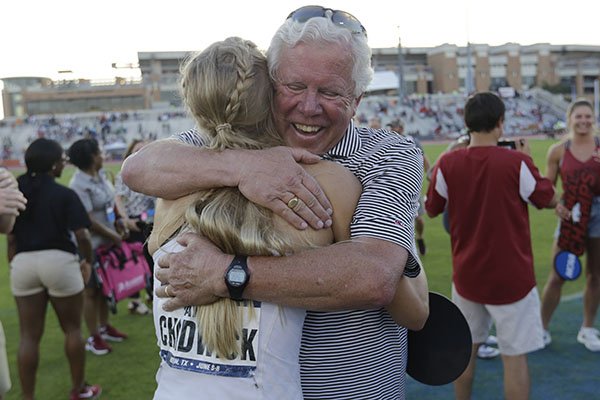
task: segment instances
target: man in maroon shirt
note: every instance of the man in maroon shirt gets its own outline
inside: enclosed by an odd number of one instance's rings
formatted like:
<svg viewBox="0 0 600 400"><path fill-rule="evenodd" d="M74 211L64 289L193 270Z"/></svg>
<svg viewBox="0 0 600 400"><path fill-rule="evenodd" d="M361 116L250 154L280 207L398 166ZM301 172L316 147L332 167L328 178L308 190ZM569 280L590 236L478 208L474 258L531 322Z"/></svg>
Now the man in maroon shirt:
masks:
<svg viewBox="0 0 600 400"><path fill-rule="evenodd" d="M469 367L455 382L456 399L470 399L478 345L485 341L492 323L496 326L499 349L503 359L505 399L528 399L530 383L527 361L527 353L543 348L543 334L533 264L528 213L528 202L539 208L554 207L557 199L551 182L541 176L529 155L530 150L526 140L515 141L516 151L497 144L503 133L505 107L501 99L493 93L485 92L469 97L465 107L465 122L471 137L469 147L444 154L435 167L428 190L426 208L429 216L433 217L441 213L448 207L453 261L453 278L452 297L467 319L473 338L473 349Z"/></svg>

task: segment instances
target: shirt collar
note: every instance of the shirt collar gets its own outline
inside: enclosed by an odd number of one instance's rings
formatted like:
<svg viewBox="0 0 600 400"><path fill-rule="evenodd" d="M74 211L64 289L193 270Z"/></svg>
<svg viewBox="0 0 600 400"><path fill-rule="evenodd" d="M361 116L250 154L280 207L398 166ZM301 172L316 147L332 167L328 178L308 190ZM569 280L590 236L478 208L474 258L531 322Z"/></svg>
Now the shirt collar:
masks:
<svg viewBox="0 0 600 400"><path fill-rule="evenodd" d="M79 175L79 179L81 179L85 181L94 183L98 183L102 182L102 180L103 170L100 170L98 176L94 177L78 169L77 168L76 174Z"/></svg>
<svg viewBox="0 0 600 400"><path fill-rule="evenodd" d="M338 143L331 149L325 155L333 159L338 158L344 158L348 157L356 152L360 149L361 145L361 140L355 127L352 119L344 135Z"/></svg>

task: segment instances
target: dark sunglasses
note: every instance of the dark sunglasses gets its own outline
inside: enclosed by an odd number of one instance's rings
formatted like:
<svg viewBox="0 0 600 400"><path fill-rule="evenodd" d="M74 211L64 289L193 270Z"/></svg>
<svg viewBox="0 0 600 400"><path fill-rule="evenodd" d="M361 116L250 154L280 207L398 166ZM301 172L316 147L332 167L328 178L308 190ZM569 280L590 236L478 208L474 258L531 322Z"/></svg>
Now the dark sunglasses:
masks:
<svg viewBox="0 0 600 400"><path fill-rule="evenodd" d="M367 37L367 32L358 19L351 14L347 12L339 10L335 10L314 5L316 6L304 6L290 13L287 18L297 22L304 23L312 18L319 17L328 18L327 11L331 11L331 19L333 23L352 32L354 34L363 34Z"/></svg>

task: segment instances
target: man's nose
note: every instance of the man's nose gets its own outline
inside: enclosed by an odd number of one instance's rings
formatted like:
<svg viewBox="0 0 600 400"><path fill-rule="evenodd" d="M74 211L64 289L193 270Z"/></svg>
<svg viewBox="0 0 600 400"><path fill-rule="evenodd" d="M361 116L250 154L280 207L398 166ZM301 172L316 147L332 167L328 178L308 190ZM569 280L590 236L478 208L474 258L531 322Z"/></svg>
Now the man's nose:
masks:
<svg viewBox="0 0 600 400"><path fill-rule="evenodd" d="M311 115L318 114L322 112L322 107L321 107L319 95L317 91L309 91L307 90L304 94L302 99L299 105L300 110L307 115Z"/></svg>

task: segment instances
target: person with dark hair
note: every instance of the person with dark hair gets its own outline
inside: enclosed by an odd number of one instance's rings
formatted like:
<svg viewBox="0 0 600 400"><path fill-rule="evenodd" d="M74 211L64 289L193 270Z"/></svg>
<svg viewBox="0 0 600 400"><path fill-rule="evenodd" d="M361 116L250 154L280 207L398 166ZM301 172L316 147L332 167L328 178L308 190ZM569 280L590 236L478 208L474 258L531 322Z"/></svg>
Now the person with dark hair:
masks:
<svg viewBox="0 0 600 400"><path fill-rule="evenodd" d="M65 336L65 351L70 367L72 386L70 399L96 398L102 390L98 385L85 384L85 344L80 330L82 311L84 282L90 275L93 256L89 232L90 220L77 194L72 190L57 183L55 179L61 176L66 160L63 149L57 141L41 138L31 143L24 154L27 172L18 178L19 188L28 200L26 209L17 218L8 242L8 255L10 263L11 289L16 301L19 318L20 336L18 359L19 375L24 399L34 399L36 372L39 360L39 347L44 328L47 304L51 302ZM70 239L73 232L78 246Z"/></svg>
<svg viewBox="0 0 600 400"><path fill-rule="evenodd" d="M107 178L103 169L103 155L97 142L93 139L80 139L72 144L68 150L70 160L78 169L74 174L69 185L79 196L91 221L90 229L92 244L94 251L101 245L109 243L120 245L124 231L120 233L115 230L115 215L114 188ZM106 340L119 342L125 339L127 335L119 331L108 323L109 312L108 305L103 296L95 274L91 274L91 278L87 281L84 296L84 319L91 335L86 342L86 349L97 355L108 354L112 349Z"/></svg>
<svg viewBox="0 0 600 400"><path fill-rule="evenodd" d="M525 140L519 141L515 150L497 146L503 131L505 105L498 96L488 91L470 96L465 107L465 123L470 132L470 142L467 147L445 153L436 163L427 192L426 209L429 216L434 217L448 208L453 267L452 298L465 316L470 327L473 343L471 358L466 370L454 383L456 399L470 399L478 348L487 339L492 322L496 327L498 344L504 367L504 396L508 399L527 399L530 391L530 381L527 363L527 353L543 348L543 332L534 272L528 212L528 202L539 208L553 208L557 201L552 183L541 176L529 155L529 146Z"/></svg>
<svg viewBox="0 0 600 400"><path fill-rule="evenodd" d="M429 313L427 286L414 241L414 222L422 181L422 155L412 140L382 129L355 126L352 119L373 75L370 50L365 29L351 13L314 5L292 11L276 32L267 53L269 74L274 86L272 108L276 130L285 145L260 149L234 148L216 149L208 147L197 130L191 130L171 139L149 144L124 162L123 179L131 189L166 199L173 199L201 190L216 188L237 188L247 199L268 209L298 229L330 230L332 225L331 205L315 178L297 162L313 164L323 159L340 164L350 170L361 183L362 191L351 222L349 239L328 246L306 249L284 257L247 255L232 249L222 250L196 233L186 233L178 242L186 244L180 252L167 254L160 259L155 275L164 285L156 290L157 297L165 297L163 310L170 311L186 306L210 304L223 297L247 299L306 309L299 357L303 399L404 398L407 351L407 328L421 329ZM394 317L384 308L398 300L402 306ZM240 109L228 106L227 113L233 115ZM225 108L231 99L224 96L220 103Z"/></svg>
<svg viewBox="0 0 600 400"><path fill-rule="evenodd" d="M586 266L585 270L586 282L583 297L583 320L577 336L577 341L584 345L589 351L600 352L600 332L594 325L600 302L600 139L598 135L593 105L586 99L578 99L569 106L567 111L568 133L564 139L550 147L547 154L547 166L546 175L552 182L556 182L560 175L563 191L563 202L569 196L575 197L580 205L580 215L585 207L589 219L582 235L584 239L583 247L586 254ZM552 267L542 294L542 319L545 331L544 339L547 346L552 342L549 327L552 316L560 301L561 291L565 281L559 277ZM554 256L561 250L559 238L560 225L577 219L575 207L569 208L562 202L556 205L556 213L559 218L559 227L556 232L552 251ZM589 198L586 202L581 193L589 189Z"/></svg>
<svg viewBox="0 0 600 400"><path fill-rule="evenodd" d="M478 348L477 353L477 357L481 359L489 359L496 358L500 353L496 346L497 346L497 338L493 335L489 335L485 341ZM430 181L433 170L439 159L446 153L462 148L468 147L471 138L468 133L461 136L449 144L445 150L439 155L437 159L427 172L427 180ZM447 206L442 215L442 223L445 231L450 235L449 218Z"/></svg>

